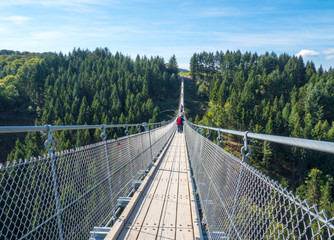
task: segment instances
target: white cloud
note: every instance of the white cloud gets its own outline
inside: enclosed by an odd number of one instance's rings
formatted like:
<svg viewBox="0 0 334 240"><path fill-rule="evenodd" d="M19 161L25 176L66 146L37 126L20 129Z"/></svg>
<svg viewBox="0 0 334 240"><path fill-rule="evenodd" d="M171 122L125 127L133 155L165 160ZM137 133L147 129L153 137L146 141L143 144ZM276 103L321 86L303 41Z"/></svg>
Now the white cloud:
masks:
<svg viewBox="0 0 334 240"><path fill-rule="evenodd" d="M4 35L3 36L10 34L10 30L6 27L0 25L0 35Z"/></svg>
<svg viewBox="0 0 334 240"><path fill-rule="evenodd" d="M241 16L242 14L241 12L235 9L225 8L204 8L197 12L193 13L194 16L207 18L212 17L218 17L237 16Z"/></svg>
<svg viewBox="0 0 334 240"><path fill-rule="evenodd" d="M105 4L103 0L55 0L17 0L15 1L2 1L0 2L0 6L27 5L36 5L55 6L65 6L81 4L103 5ZM112 3L117 2L119 1L112 1Z"/></svg>
<svg viewBox="0 0 334 240"><path fill-rule="evenodd" d="M315 56L319 56L320 54L320 53L313 50L301 50L300 52L296 54L296 56L309 57Z"/></svg>
<svg viewBox="0 0 334 240"><path fill-rule="evenodd" d="M37 32L33 33L34 38L38 40L51 40L58 39L62 37L63 37L64 34L58 31L46 31L44 32Z"/></svg>
<svg viewBox="0 0 334 240"><path fill-rule="evenodd" d="M9 16L11 17L3 18L1 19L6 20L18 25L22 24L32 19L30 17L20 16Z"/></svg>
<svg viewBox="0 0 334 240"><path fill-rule="evenodd" d="M17 0L13 1L0 1L0 7L21 6L25 6L30 7L34 5L35 6L43 7L49 9L53 9L57 8L62 10L62 11L82 13L85 12L96 12L96 7L98 7L115 6L119 4L119 0L111 0L107 2L103 0Z"/></svg>
<svg viewBox="0 0 334 240"><path fill-rule="evenodd" d="M334 54L334 48L330 49L328 49L323 51L323 53L327 55Z"/></svg>
<svg viewBox="0 0 334 240"><path fill-rule="evenodd" d="M178 63L178 67L180 68L189 70L190 68L190 67L189 63Z"/></svg>
<svg viewBox="0 0 334 240"><path fill-rule="evenodd" d="M328 60L333 60L334 59L334 55L330 55L325 58Z"/></svg>
<svg viewBox="0 0 334 240"><path fill-rule="evenodd" d="M44 0L39 2L36 4L49 8L58 8L71 12L76 12L80 13L87 12L92 12L96 10L91 7L96 6L105 7L106 5L107 4L103 1L99 0L63 0L59 1L49 0Z"/></svg>

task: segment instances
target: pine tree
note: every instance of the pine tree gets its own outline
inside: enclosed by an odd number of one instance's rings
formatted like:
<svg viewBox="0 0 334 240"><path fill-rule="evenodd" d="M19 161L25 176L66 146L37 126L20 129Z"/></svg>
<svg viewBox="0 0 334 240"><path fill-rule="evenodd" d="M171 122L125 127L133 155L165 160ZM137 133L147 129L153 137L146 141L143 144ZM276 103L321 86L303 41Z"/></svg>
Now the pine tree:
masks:
<svg viewBox="0 0 334 240"><path fill-rule="evenodd" d="M25 157L24 151L24 147L21 143L19 139L18 137L15 143L15 146L13 150L11 152L7 157L7 161L12 162L14 161L12 160L16 160L18 161L20 159L24 159Z"/></svg>
<svg viewBox="0 0 334 240"><path fill-rule="evenodd" d="M150 118L150 122L159 122L160 120L160 110L158 106L156 106L153 111L153 115L151 119Z"/></svg>
<svg viewBox="0 0 334 240"><path fill-rule="evenodd" d="M332 196L333 192L334 181L332 176L328 175L325 177L327 178L327 182L326 183L321 190L320 207L325 210L329 218L333 217L334 215L334 209L333 194Z"/></svg>
<svg viewBox="0 0 334 240"><path fill-rule="evenodd" d="M327 120L325 120L321 126L322 135L322 139L327 139L327 134L330 129L330 126Z"/></svg>
<svg viewBox="0 0 334 240"><path fill-rule="evenodd" d="M271 148L271 143L267 141L264 141L263 146L263 154L262 163L267 169L270 164L271 163L273 154Z"/></svg>
<svg viewBox="0 0 334 240"><path fill-rule="evenodd" d="M87 106L88 104L85 96L84 96L81 102L80 109L79 108L79 113L77 121L77 125L81 125L84 124L85 121L89 120L89 111Z"/></svg>
<svg viewBox="0 0 334 240"><path fill-rule="evenodd" d="M304 138L310 138L311 136L311 132L313 128L313 119L310 113L307 113L304 120L304 126L305 124L304 131Z"/></svg>
<svg viewBox="0 0 334 240"><path fill-rule="evenodd" d="M323 180L322 171L319 170L314 168L311 171L308 175L308 179L306 181L306 197L310 205L316 204L318 205L320 201L321 193L321 189L323 185Z"/></svg>
<svg viewBox="0 0 334 240"><path fill-rule="evenodd" d="M320 119L318 122L312 130L312 135L313 139L321 140L323 135L321 127L322 125L322 123Z"/></svg>
<svg viewBox="0 0 334 240"><path fill-rule="evenodd" d="M327 136L327 140L329 141L333 141L334 143L334 123L333 121L332 126L328 132Z"/></svg>

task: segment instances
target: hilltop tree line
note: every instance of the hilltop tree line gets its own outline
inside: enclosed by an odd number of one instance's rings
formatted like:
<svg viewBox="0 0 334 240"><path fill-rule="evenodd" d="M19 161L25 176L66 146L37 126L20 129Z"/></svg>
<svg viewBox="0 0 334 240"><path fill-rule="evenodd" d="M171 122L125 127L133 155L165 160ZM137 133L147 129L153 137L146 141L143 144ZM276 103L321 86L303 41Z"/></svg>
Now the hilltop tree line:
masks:
<svg viewBox="0 0 334 240"><path fill-rule="evenodd" d="M70 125L136 123L145 121L155 122L160 121L160 110L155 101L163 101L169 94L169 89L178 86L177 81L178 68L175 56L171 57L167 64L162 57L153 57L149 58L137 56L134 60L120 53L112 54L107 48L94 51L75 49L67 55L54 53L48 53L38 54L25 52L23 53L6 50L0 51L0 113L14 109L21 109L35 113L36 117L35 125ZM84 145L99 140L101 132L97 129L96 131L68 131L56 132L54 136L57 151ZM45 151L43 147L43 137L38 133L29 133L23 142L18 139L15 144L14 150L8 155L7 160L11 161L15 159L37 156ZM114 129L108 131L108 136L116 138L123 133L125 129ZM135 129L130 129L130 132L135 132Z"/></svg>
<svg viewBox="0 0 334 240"><path fill-rule="evenodd" d="M304 63L302 57L292 56L285 54L266 53L260 56L255 53L235 51L217 52L209 52L195 53L192 57L190 63L191 76L198 86L198 95L209 102L209 109L202 120L197 116L195 122L200 122L205 125L217 126L225 128L269 134L328 141L334 141L334 72L332 68L325 70L320 66L317 70L313 62ZM333 155L301 149L256 140L252 143L252 152L249 159L249 163L279 180L284 186L288 186L299 194L302 198L307 198L310 204L318 204L332 216L334 216L334 206L333 202L334 192L334 159Z"/></svg>

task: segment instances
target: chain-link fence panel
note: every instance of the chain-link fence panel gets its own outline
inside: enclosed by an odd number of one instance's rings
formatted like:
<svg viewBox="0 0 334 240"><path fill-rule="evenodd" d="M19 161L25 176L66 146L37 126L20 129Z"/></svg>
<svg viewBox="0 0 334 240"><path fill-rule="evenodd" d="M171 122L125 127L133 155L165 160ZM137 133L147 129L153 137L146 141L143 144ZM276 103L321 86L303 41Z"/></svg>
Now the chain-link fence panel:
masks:
<svg viewBox="0 0 334 240"><path fill-rule="evenodd" d="M315 206L309 206L306 201L302 201L276 182L207 139L186 124L185 129L186 143L194 177L202 208L204 229L206 229L209 239L334 239L334 218L328 219L323 211L319 213Z"/></svg>
<svg viewBox="0 0 334 240"><path fill-rule="evenodd" d="M94 226L104 226L114 214L117 207L117 201L119 197L127 196L133 190L133 181L141 179L145 171L175 130L175 123L173 122L167 125L148 131L124 137L117 140L110 140L70 150L47 155L43 157L33 158L4 166L0 165L0 239L88 239Z"/></svg>

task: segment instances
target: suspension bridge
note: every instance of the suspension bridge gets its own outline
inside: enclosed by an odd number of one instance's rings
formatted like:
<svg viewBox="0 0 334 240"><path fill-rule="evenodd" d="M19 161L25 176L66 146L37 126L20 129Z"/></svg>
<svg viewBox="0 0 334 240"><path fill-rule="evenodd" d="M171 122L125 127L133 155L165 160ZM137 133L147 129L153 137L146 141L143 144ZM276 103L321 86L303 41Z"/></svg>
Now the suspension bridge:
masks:
<svg viewBox="0 0 334 240"><path fill-rule="evenodd" d="M0 239L191 239L334 239L334 218L329 219L324 211L318 211L317 207L308 205L307 200L302 200L276 182L247 164L247 158L251 151L249 139L257 139L334 154L334 143L251 133L198 125L185 120L184 133L177 133L175 119L165 122L153 123L77 126L62 126L0 127L0 133L43 131L47 137L44 145L48 152L46 155L17 161L0 166ZM100 129L102 142L55 153L54 131L68 131L82 129ZM238 158L220 147L223 133L243 137L242 158ZM109 128L124 128L126 136L113 140L107 140ZM210 131L217 131L217 145L209 140ZM183 80L181 85L180 106L184 106ZM137 128L137 133L129 135L129 127Z"/></svg>

